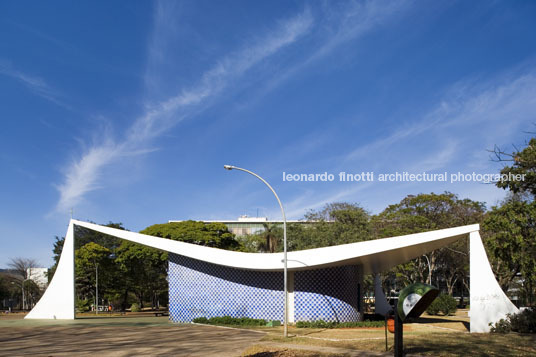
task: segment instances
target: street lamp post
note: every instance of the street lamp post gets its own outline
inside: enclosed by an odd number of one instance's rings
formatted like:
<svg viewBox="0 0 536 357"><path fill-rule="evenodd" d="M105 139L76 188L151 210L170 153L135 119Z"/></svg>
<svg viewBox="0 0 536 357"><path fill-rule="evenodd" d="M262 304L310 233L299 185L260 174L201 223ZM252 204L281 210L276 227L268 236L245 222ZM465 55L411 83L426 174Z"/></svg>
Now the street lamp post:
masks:
<svg viewBox="0 0 536 357"><path fill-rule="evenodd" d="M96 303L95 307L96 315L98 315L98 263L95 264L96 272Z"/></svg>
<svg viewBox="0 0 536 357"><path fill-rule="evenodd" d="M283 260L284 266L284 338L288 337L288 296L287 279L288 275L287 266L287 242L286 221L286 217L284 209L282 204L277 194L268 182L261 177L255 173L246 169L241 168L230 165L224 165L224 168L228 170L234 170L232 169L243 171L250 174L254 176L263 182L272 192L276 198L279 204L281 211L283 219L284 239L284 256Z"/></svg>

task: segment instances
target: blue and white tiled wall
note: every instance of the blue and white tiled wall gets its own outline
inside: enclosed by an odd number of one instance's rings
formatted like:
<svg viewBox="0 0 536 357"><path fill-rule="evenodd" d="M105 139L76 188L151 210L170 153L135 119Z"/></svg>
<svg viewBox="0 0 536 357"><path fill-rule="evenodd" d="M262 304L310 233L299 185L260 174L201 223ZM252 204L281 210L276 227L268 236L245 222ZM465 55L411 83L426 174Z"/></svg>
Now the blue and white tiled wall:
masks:
<svg viewBox="0 0 536 357"><path fill-rule="evenodd" d="M332 322L347 322L358 321L360 317L359 307L360 285L358 266L342 266L338 267L303 271L298 271L294 273L294 322L322 320Z"/></svg>
<svg viewBox="0 0 536 357"><path fill-rule="evenodd" d="M235 269L212 264L169 253L169 300L170 320L177 322L189 322L197 317L214 317L219 316L246 317L273 320L283 320L284 311L283 274L279 272L263 272Z"/></svg>
<svg viewBox="0 0 536 357"><path fill-rule="evenodd" d="M216 265L170 253L169 258L169 286L170 320L174 322L189 322L198 317L208 317L223 316L259 318L270 320L283 320L284 309L283 272L265 272L236 269ZM359 320L359 291L358 268L354 266L340 267L294 272L294 285L294 310L294 315L291 321L318 320L346 322ZM288 289L292 291L292 285Z"/></svg>

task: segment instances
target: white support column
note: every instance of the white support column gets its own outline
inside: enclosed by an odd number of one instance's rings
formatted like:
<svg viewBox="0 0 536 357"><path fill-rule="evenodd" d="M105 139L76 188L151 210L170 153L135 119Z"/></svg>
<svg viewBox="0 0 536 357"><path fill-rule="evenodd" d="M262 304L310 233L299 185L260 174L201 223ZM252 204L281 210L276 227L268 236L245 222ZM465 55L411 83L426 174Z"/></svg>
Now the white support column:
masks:
<svg viewBox="0 0 536 357"><path fill-rule="evenodd" d="M481 239L478 231L470 232L470 332L489 332L490 328L489 323L494 323L505 317L507 313L516 313L519 311L504 293L496 280L490 265Z"/></svg>
<svg viewBox="0 0 536 357"><path fill-rule="evenodd" d="M74 254L74 227L73 222L71 219L65 238L61 256L52 280L42 297L32 310L26 315L25 319L75 319L75 313Z"/></svg>
<svg viewBox="0 0 536 357"><path fill-rule="evenodd" d="M288 271L288 282L287 280L288 287L287 285L288 291L288 315L289 323L294 323L295 321L295 296L294 292L295 280L295 272L293 271Z"/></svg>

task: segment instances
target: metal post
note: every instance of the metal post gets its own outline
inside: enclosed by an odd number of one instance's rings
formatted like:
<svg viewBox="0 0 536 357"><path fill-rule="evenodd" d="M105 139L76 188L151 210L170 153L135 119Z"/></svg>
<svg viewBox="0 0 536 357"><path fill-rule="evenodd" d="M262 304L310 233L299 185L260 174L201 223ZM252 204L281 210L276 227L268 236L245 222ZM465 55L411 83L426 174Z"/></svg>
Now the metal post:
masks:
<svg viewBox="0 0 536 357"><path fill-rule="evenodd" d="M224 168L228 170L232 170L234 169L246 172L256 177L268 186L276 198L279 204L283 218L284 238L284 256L283 260L284 266L284 338L288 337L288 286L287 255L287 240L286 217L284 209L282 204L277 194L268 182L261 177L255 173L246 169L241 168L230 165L224 165Z"/></svg>
<svg viewBox="0 0 536 357"><path fill-rule="evenodd" d="M96 295L96 303L95 307L96 315L98 314L98 263L96 263Z"/></svg>
<svg viewBox="0 0 536 357"><path fill-rule="evenodd" d="M402 357L403 355L403 322L395 308L394 314L395 322L395 335L394 352L394 356L397 357Z"/></svg>
<svg viewBox="0 0 536 357"><path fill-rule="evenodd" d="M387 325L388 316L387 314L384 316L385 320L385 351L388 351L388 342Z"/></svg>

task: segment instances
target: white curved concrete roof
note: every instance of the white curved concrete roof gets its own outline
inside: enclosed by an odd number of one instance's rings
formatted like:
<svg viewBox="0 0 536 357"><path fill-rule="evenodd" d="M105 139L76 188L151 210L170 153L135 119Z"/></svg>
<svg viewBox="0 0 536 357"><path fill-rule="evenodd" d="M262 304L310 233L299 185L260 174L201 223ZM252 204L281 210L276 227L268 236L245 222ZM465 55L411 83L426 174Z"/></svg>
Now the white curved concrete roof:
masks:
<svg viewBox="0 0 536 357"><path fill-rule="evenodd" d="M478 230L478 225L464 226L428 232L342 245L292 252L288 253L288 266L291 271L321 268L333 266L355 264L361 266L365 274L380 272L446 245L460 238L469 238L470 246L470 264L471 278L470 282L471 332L486 332L490 329L489 324L504 318L507 313L514 313L518 311L501 289L496 280L489 264ZM54 277L41 299L25 318L30 319L75 319L74 225L77 225L123 239L210 263L235 268L262 271L283 271L283 253L266 254L234 252L155 237L75 220L71 220L65 239L61 256Z"/></svg>
<svg viewBox="0 0 536 357"><path fill-rule="evenodd" d="M479 230L479 224L458 227L408 235L320 248L292 252L288 252L288 269L293 271L353 264L362 266L365 274L384 271L446 245ZM210 263L234 268L264 271L276 271L283 270L283 253L250 253L238 252L203 246L131 232L76 220L72 220L73 224L151 247Z"/></svg>

